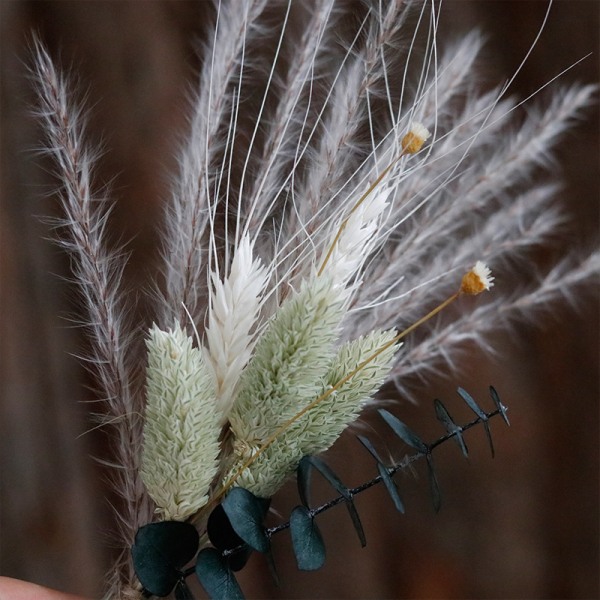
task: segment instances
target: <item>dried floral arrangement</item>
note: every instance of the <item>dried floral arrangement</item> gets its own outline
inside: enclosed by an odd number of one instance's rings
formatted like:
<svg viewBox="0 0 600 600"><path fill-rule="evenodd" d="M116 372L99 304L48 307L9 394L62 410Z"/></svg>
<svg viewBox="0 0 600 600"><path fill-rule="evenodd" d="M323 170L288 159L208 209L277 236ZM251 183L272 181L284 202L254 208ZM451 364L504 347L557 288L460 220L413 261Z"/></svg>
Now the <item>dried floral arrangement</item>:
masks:
<svg viewBox="0 0 600 600"><path fill-rule="evenodd" d="M474 33L441 52L435 40L439 6L428 2L368 2L348 40L335 37L347 6L334 0L315 0L298 13L298 4L230 0L216 3L212 41L203 50L200 78L191 102L190 129L179 156L179 169L164 213L161 275L156 277L154 322L131 325L120 285L124 257L107 249L105 230L110 207L98 199L92 186L95 152L86 140L83 110L41 43L35 43L35 74L47 144L61 178L64 218L57 225L59 243L73 255L73 272L89 311L88 329L94 354L89 358L98 378L105 407L100 421L116 435L114 482L123 502L119 514L121 556L108 577L107 598L191 597L187 577L196 576L212 598L242 597L233 572L244 565L252 549L269 555L269 539L282 528L290 528L299 568L316 569L324 562L324 546L314 519L328 507L309 508L309 472L315 467L338 491L363 542L362 529L351 498L362 489L347 489L317 456L326 451L372 401L383 383L392 382L404 394L403 376L453 366L456 349L467 339L483 345L486 332L528 315L584 285L598 272L600 254L569 256L520 294L494 293L450 322L440 321L421 342L403 346L410 333L460 298L490 290L495 274L508 264L526 264L528 251L543 243L563 223L560 211L551 203L556 186L532 178L546 167L551 148L594 96L592 85L561 89L544 105L517 119L520 104L506 95L509 85L483 92L471 77L482 39ZM402 441L427 460L434 503L440 504L431 450L453 437L467 453L462 431L481 423L489 434L488 419L507 412L492 387L493 411L484 411L464 389L458 392L478 418L462 427L455 423L442 402L434 406L449 435L428 445L388 411L380 414ZM303 503L279 529L263 527L269 499L295 474ZM404 465L386 465L368 439L361 436L397 509L404 510L391 476ZM145 341L144 374L140 378L135 349L140 333ZM260 48L265 38L272 41L272 52ZM292 8L302 27L290 25ZM255 110L248 129L247 105ZM254 94L260 101L245 103Z"/></svg>

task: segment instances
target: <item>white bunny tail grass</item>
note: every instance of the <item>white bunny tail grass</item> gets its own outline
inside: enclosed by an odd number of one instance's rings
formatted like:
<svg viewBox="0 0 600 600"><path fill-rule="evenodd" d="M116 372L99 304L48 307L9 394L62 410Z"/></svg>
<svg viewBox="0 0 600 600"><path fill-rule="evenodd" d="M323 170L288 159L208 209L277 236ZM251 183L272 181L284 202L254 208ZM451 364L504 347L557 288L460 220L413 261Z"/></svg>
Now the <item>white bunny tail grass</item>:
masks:
<svg viewBox="0 0 600 600"><path fill-rule="evenodd" d="M72 255L72 268L87 314L82 320L91 341L91 354L85 362L96 374L103 406L97 417L113 429L115 441L111 476L114 480L114 488L122 500L115 511L121 539L117 542L123 552L115 567L115 577L120 581L133 581L134 576L127 553L138 528L152 516L152 505L140 480L139 457L142 430L141 405L132 373L131 334L125 323L125 310L120 283L124 263L119 253L108 251L105 242L105 231L108 215L106 205L92 190L92 171L97 152L90 150L85 141L85 120L80 109L73 101L72 91L65 80L56 70L45 48L36 40L34 44L35 65L33 73L39 100L38 115L44 126L47 151L57 164L56 173L61 183L60 197L64 216L55 223L58 243Z"/></svg>
<svg viewBox="0 0 600 600"><path fill-rule="evenodd" d="M226 422L235 398L235 393L240 376L251 355L253 344L253 333L257 323L262 296L267 281L266 272L259 259L254 259L249 239L247 235L239 244L233 257L229 274L221 280L217 271L211 273L212 286L210 300L210 307L205 335L205 357L214 377L216 401L222 425Z"/></svg>

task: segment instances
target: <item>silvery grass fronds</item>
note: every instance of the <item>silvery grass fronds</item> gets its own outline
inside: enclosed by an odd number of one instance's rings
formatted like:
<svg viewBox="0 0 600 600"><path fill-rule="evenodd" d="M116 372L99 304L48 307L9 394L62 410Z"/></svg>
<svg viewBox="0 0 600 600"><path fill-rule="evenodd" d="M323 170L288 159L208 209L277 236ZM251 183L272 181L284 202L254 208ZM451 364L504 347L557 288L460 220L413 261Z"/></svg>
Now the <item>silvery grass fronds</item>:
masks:
<svg viewBox="0 0 600 600"><path fill-rule="evenodd" d="M552 239L565 220L553 201L558 187L548 177L552 148L592 99L592 86L575 86L557 91L545 104L528 103L525 115L505 87L483 91L474 75L482 38L473 32L444 50L437 46L438 3L396 0L363 3L360 13L347 15L350 4L334 0L270 3L265 0L223 0L215 3L213 32L207 34L196 91L191 98L189 132L180 150L178 171L164 214L161 275L148 286L157 290L153 322L129 324L120 286L123 258L106 250L108 207L95 199L91 182L95 153L86 146L83 113L40 42L35 44L35 69L41 117L63 187L59 242L73 254L74 272L86 305L95 366L106 407L104 418L115 430L116 489L122 498L120 556L112 573L109 597L136 597L141 593L128 554L138 528L156 518L194 521L202 533L209 510L236 484L268 498L278 491L304 455L325 452L387 381L393 380L402 394L409 394L408 381L454 365L465 340L484 346L487 331L533 315L565 296L571 301L599 270L599 254L569 254L544 277L534 278L528 252ZM493 278L483 261L492 266L499 281L504 268L524 270L531 285L522 291L495 289L489 300L454 318L425 322L464 295L490 290ZM136 376L131 340L140 329L146 342L145 383ZM422 324L418 339L408 335Z"/></svg>
<svg viewBox="0 0 600 600"><path fill-rule="evenodd" d="M39 98L38 115L44 126L48 151L56 163L56 172L62 184L61 199L64 216L55 223L59 244L71 254L73 274L79 288L86 313L83 324L91 340L91 354L86 361L95 372L104 406L100 415L101 423L112 424L114 454L110 463L115 492L120 497L115 515L121 539L116 567L109 576L109 587L113 590L124 590L123 582L135 580L129 561L127 543L133 540L139 527L152 518L154 507L141 479L140 468L143 423L132 341L132 331L126 322L127 309L120 284L124 265L122 254L107 248L105 234L109 212L105 201L92 190L92 166L98 154L85 141L85 121L81 109L74 101L66 80L56 70L44 46L35 41L35 74Z"/></svg>

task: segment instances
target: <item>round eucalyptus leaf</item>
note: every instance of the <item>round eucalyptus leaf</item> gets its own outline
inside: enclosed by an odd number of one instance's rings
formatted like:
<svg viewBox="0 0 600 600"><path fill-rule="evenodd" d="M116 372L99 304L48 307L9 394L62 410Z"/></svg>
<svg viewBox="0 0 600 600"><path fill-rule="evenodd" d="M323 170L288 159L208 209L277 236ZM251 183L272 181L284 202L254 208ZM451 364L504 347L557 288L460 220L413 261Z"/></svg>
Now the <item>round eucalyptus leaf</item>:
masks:
<svg viewBox="0 0 600 600"><path fill-rule="evenodd" d="M228 566L234 571L239 571L244 567L253 551L234 530L226 513L220 503L210 514L207 524L207 533L212 544L223 554Z"/></svg>
<svg viewBox="0 0 600 600"><path fill-rule="evenodd" d="M190 524L176 521L164 521L145 525L138 530L132 550L133 565L137 576L145 590L158 597L168 596L182 576L182 568L195 557L199 544L199 536L194 526Z"/></svg>
<svg viewBox="0 0 600 600"><path fill-rule="evenodd" d="M290 529L294 553L297 561L298 569L308 571L321 569L325 561L326 553L323 539L314 519L307 508L303 506L298 506L292 512L290 518Z"/></svg>
<svg viewBox="0 0 600 600"><path fill-rule="evenodd" d="M245 600L242 591L232 571L229 567L219 551L214 548L205 548L199 553L195 569L196 576L207 593L212 600Z"/></svg>
<svg viewBox="0 0 600 600"><path fill-rule="evenodd" d="M247 490L238 487L231 490L221 504L235 532L252 548L262 553L267 553L270 547L270 542L263 523L269 505L269 501L255 496Z"/></svg>

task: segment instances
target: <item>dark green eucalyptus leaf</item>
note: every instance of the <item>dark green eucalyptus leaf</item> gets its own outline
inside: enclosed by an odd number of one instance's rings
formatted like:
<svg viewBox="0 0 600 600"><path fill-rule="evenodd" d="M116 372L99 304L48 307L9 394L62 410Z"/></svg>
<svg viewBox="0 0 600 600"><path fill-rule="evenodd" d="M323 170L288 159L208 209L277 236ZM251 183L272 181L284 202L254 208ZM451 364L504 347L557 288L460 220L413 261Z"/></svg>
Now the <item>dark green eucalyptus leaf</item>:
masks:
<svg viewBox="0 0 600 600"><path fill-rule="evenodd" d="M207 523L207 533L210 541L215 547L221 551L231 550L244 543L240 536L235 532L225 511L222 505L218 504L213 510L209 516Z"/></svg>
<svg viewBox="0 0 600 600"><path fill-rule="evenodd" d="M132 560L137 577L144 588L153 595L160 597L168 596L182 576L181 569L194 558L199 546L199 536L194 526L188 523L173 521L164 521L145 525L138 530L132 550Z"/></svg>
<svg viewBox="0 0 600 600"><path fill-rule="evenodd" d="M388 469L382 461L370 440L363 436L358 435L357 437L362 444L377 461L377 468L381 478L396 508L399 512L404 513L405 509L402 501L399 495L398 489L389 472Z"/></svg>
<svg viewBox="0 0 600 600"><path fill-rule="evenodd" d="M492 436L490 428L489 423L486 419L485 421L482 421L482 422L486 436L490 449L492 458L496 457L495 456L495 450L494 448Z"/></svg>
<svg viewBox="0 0 600 600"><path fill-rule="evenodd" d="M482 422L489 445L492 457L494 457L495 453L489 422L489 417L479 406L468 392L462 388L459 387L457 391L465 402L478 417Z"/></svg>
<svg viewBox="0 0 600 600"><path fill-rule="evenodd" d="M304 456L297 467L297 483L300 500L305 507L309 508L310 504L311 474L312 476L312 465L310 461L310 457Z"/></svg>
<svg viewBox="0 0 600 600"><path fill-rule="evenodd" d="M266 560L269 568L269 571L273 579L274 585L279 588L280 586L280 579L277 571L276 566L272 552L269 550L265 555Z"/></svg>
<svg viewBox="0 0 600 600"><path fill-rule="evenodd" d="M490 386L489 390L493 401L501 415L504 420L509 427L510 425L506 412L508 408L502 404L500 400L499 396L497 392L493 386Z"/></svg>
<svg viewBox="0 0 600 600"><path fill-rule="evenodd" d="M368 451L375 459L378 463L382 463L382 461L370 440L363 436L357 434L357 438L360 442Z"/></svg>
<svg viewBox="0 0 600 600"><path fill-rule="evenodd" d="M441 507L441 493L439 485L435 471L431 454L427 454L426 457L430 487L434 509L436 513L440 511Z"/></svg>
<svg viewBox="0 0 600 600"><path fill-rule="evenodd" d="M338 493L348 500L352 498L348 488L343 483L339 477L335 473L326 463L319 458L314 456L306 457L306 459L313 465Z"/></svg>
<svg viewBox="0 0 600 600"><path fill-rule="evenodd" d="M194 597L192 593L184 579L181 579L177 584L175 588L175 600L194 600Z"/></svg>
<svg viewBox="0 0 600 600"><path fill-rule="evenodd" d="M482 410L473 398L467 391L460 387L457 390L458 393L464 401L471 409L482 421L486 421L488 417L487 417L486 413Z"/></svg>
<svg viewBox="0 0 600 600"><path fill-rule="evenodd" d="M252 549L248 546L234 530L227 515L220 503L210 514L207 524L207 532L210 542L222 553L229 567L234 571L239 571L244 567L252 553Z"/></svg>
<svg viewBox="0 0 600 600"><path fill-rule="evenodd" d="M366 546L366 539L360 518L355 506L349 489L343 483L330 467L322 460L315 456L311 456L306 458L323 476L345 500L345 504L350 516L362 546Z"/></svg>
<svg viewBox="0 0 600 600"><path fill-rule="evenodd" d="M462 428L455 423L445 406L440 400L435 399L434 404L436 416L443 425L447 432L453 436L457 442L465 458L468 458L468 450L462 434Z"/></svg>
<svg viewBox="0 0 600 600"><path fill-rule="evenodd" d="M362 524L358 512L352 499L346 499L345 504L351 518L353 525L358 536L362 547L364 548L367 545L366 538Z"/></svg>
<svg viewBox="0 0 600 600"><path fill-rule="evenodd" d="M308 571L320 569L324 565L326 555L325 546L320 532L314 519L307 508L303 506L297 506L292 512L290 518L290 528L293 548L297 563L299 569Z"/></svg>
<svg viewBox="0 0 600 600"><path fill-rule="evenodd" d="M269 500L260 499L244 488L237 487L232 489L223 500L222 505L235 532L252 548L262 553L268 552L270 545L270 541L263 523L265 517L268 510Z"/></svg>
<svg viewBox="0 0 600 600"><path fill-rule="evenodd" d="M241 570L245 566L253 552L253 549L245 543L241 543L243 544L237 548L226 555L225 558L227 562L232 571L236 572Z"/></svg>
<svg viewBox="0 0 600 600"><path fill-rule="evenodd" d="M234 575L219 551L214 548L205 548L199 553L195 568L195 572L197 577L204 589L212 600L244 600L244 596Z"/></svg>
<svg viewBox="0 0 600 600"><path fill-rule="evenodd" d="M428 446L411 430L402 422L388 411L384 409L379 409L378 412L390 427L396 434L401 439L407 444L413 448L426 455L428 451Z"/></svg>
<svg viewBox="0 0 600 600"><path fill-rule="evenodd" d="M396 485L389 473L388 469L385 465L378 461L377 467L383 482L396 508L399 512L404 513L405 511L404 505L401 499Z"/></svg>

